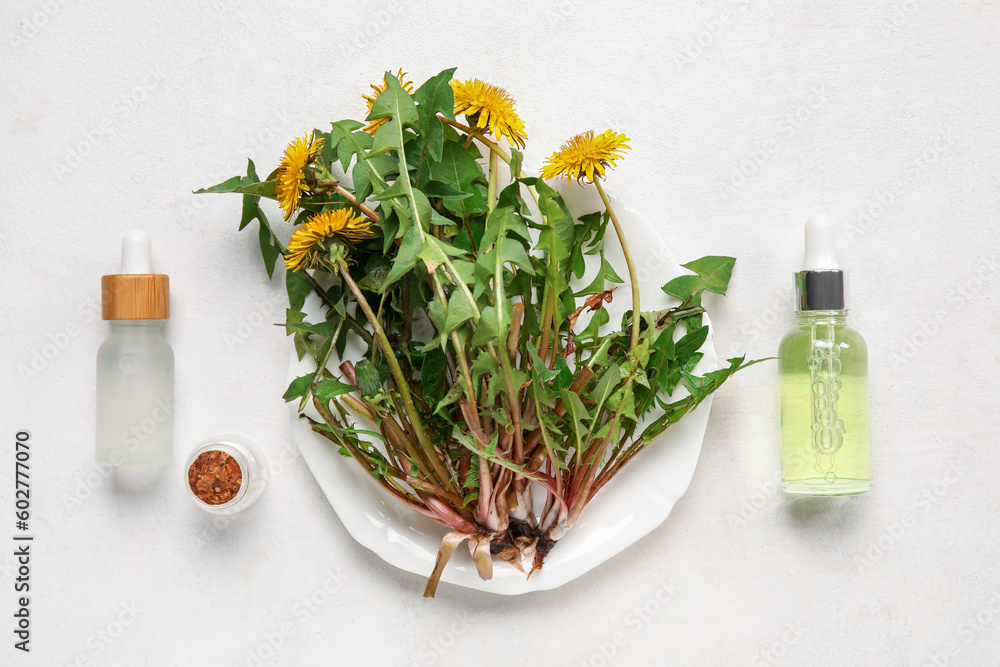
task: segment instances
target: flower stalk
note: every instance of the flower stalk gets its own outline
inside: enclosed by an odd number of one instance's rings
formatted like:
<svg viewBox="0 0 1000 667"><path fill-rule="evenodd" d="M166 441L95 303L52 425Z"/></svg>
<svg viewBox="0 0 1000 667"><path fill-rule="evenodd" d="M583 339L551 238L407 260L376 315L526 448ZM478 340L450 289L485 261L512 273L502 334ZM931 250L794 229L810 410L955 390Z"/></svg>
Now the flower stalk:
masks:
<svg viewBox="0 0 1000 667"><path fill-rule="evenodd" d="M628 272L632 299L632 308L630 346L630 350L638 344L640 317L641 313L640 306L640 287L635 266L635 262L628 244L626 236L608 197L605 192L600 180L595 180L594 183L613 225L620 243L625 259Z"/></svg>

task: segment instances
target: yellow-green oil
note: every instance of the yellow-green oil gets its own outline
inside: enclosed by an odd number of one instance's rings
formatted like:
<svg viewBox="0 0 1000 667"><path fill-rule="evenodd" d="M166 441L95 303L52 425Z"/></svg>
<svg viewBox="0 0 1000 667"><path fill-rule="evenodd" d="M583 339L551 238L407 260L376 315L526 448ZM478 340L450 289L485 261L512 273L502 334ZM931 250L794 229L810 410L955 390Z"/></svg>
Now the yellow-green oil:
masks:
<svg viewBox="0 0 1000 667"><path fill-rule="evenodd" d="M846 310L831 311L801 311L796 314L796 326L781 341L779 350L781 449L783 491L791 495L804 496L838 496L865 493L871 488L870 437L867 348L860 334L846 325Z"/></svg>

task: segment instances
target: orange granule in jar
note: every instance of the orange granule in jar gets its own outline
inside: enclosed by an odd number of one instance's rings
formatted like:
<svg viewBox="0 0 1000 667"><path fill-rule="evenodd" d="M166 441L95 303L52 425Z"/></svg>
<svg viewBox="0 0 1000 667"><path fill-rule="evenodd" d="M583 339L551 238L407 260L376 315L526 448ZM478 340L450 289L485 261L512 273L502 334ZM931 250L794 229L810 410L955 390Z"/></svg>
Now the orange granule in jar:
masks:
<svg viewBox="0 0 1000 667"><path fill-rule="evenodd" d="M217 450L212 450L201 453L191 465L188 472L188 480L191 490L199 500L210 505L221 505L233 499L242 487L243 479L243 473L241 467L233 457L225 452Z"/></svg>

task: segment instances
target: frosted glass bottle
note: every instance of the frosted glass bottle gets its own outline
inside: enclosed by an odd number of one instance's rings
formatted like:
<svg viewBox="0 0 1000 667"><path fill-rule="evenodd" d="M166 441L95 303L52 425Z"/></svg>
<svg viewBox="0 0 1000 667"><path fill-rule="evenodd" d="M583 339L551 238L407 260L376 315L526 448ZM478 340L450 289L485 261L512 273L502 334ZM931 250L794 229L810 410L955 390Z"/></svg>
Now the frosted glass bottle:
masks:
<svg viewBox="0 0 1000 667"><path fill-rule="evenodd" d="M780 411L782 487L787 494L803 496L839 496L865 493L872 488L867 346L859 333L846 325L847 316L844 274L836 261L834 225L826 216L815 216L806 222L806 269L796 274L797 313L794 328L782 340L779 347Z"/></svg>
<svg viewBox="0 0 1000 667"><path fill-rule="evenodd" d="M172 462L174 399L174 358L172 350L162 334L163 323L169 316L169 281L166 275L152 273L150 236L140 231L130 231L122 241L122 273L102 276L102 317L111 322L111 334L98 350L96 388L96 460L103 466L166 466Z"/></svg>
<svg viewBox="0 0 1000 667"><path fill-rule="evenodd" d="M106 466L166 466L172 462L173 423L174 356L171 348L162 335L163 320L116 320L111 323L111 334L97 352L97 462Z"/></svg>

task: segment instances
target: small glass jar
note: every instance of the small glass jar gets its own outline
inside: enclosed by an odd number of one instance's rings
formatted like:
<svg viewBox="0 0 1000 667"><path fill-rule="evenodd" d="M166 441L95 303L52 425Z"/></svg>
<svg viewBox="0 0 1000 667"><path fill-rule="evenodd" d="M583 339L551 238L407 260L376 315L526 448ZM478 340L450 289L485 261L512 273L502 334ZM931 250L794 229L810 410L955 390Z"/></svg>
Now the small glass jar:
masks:
<svg viewBox="0 0 1000 667"><path fill-rule="evenodd" d="M250 440L239 435L225 434L210 438L202 442L192 451L183 468L184 484L195 504L205 511L216 514L233 514L242 511L252 505L262 493L267 483L267 466L258 447ZM238 490L225 502L213 503L204 501L193 486L192 469L202 455L213 451L220 452L229 456L237 465L241 474ZM220 484L233 483L232 479L220 479Z"/></svg>

